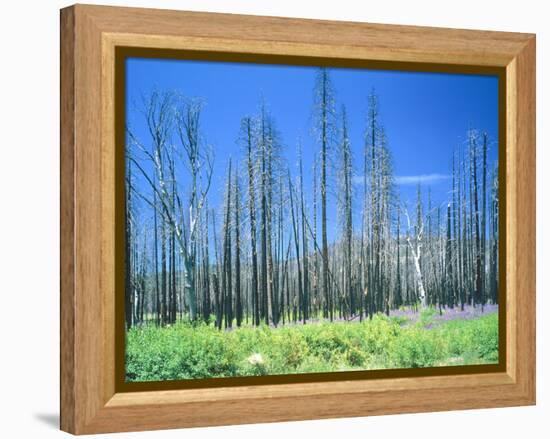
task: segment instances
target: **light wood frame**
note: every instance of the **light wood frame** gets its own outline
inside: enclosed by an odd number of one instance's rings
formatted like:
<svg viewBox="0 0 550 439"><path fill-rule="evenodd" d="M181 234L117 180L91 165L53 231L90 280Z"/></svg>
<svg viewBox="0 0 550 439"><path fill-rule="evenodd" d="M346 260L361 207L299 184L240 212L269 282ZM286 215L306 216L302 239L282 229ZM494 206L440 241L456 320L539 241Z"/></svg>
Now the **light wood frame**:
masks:
<svg viewBox="0 0 550 439"><path fill-rule="evenodd" d="M188 12L78 5L61 10L61 429L76 434L278 421L535 404L535 35L527 34L477 31ZM114 137L115 48L120 46L350 59L412 63L440 63L457 66L483 66L504 68L506 80L505 201L506 261L501 262L506 271L506 370L502 372L456 375L322 382L116 393L115 384L114 211Z"/></svg>

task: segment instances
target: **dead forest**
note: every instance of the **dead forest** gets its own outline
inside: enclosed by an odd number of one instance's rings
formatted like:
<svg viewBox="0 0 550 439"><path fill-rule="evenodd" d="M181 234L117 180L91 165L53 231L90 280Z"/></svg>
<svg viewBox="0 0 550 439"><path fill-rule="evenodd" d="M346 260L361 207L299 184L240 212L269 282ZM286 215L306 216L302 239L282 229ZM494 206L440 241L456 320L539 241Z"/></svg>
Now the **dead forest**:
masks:
<svg viewBox="0 0 550 439"><path fill-rule="evenodd" d="M433 203L429 186L418 185L414 199L402 200L392 166L391 138L386 137L381 118L384 106L374 91L365 95L367 113L354 118L364 126L363 144L353 149L348 133L348 115L332 84L329 69L319 69L312 90L312 138L317 146L312 168L303 166L301 143L282 137L267 103L262 102L234 128L240 151L239 157L227 157L221 149L207 143L200 116L205 110L201 100L182 95L179 91L153 91L148 95L139 113L146 123L148 136L139 136L127 125L126 139L125 318L127 327L147 324L163 326L180 321L206 321L221 330L241 325L266 325L307 324L321 320L361 320L402 307L434 307L438 309L498 303L499 205L498 166L488 161L488 150L496 144L483 129L464 129L464 141L456 145L449 157L448 201ZM211 191L223 190L223 203L212 206ZM285 148L298 150L298 163L285 159ZM337 230L330 230L326 220L328 215L337 216ZM225 175L214 175L214 162L224 164Z"/></svg>

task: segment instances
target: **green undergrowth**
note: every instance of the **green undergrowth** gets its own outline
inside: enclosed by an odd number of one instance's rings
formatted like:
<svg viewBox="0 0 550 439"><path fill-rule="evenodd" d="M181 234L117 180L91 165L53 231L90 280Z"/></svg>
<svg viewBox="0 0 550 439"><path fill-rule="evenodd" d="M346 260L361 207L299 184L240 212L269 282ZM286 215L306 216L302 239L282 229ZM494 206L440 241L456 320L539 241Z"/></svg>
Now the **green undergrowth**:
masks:
<svg viewBox="0 0 550 439"><path fill-rule="evenodd" d="M236 328L229 331L218 331L213 325L180 323L164 328L149 326L133 328L127 333L126 376L128 381L151 381L217 377L268 375L396 368L408 368L474 364L498 363L498 317L495 312L473 320L455 320L441 323L433 321L434 312L427 310L422 313L417 323L407 324L401 319L377 315L362 322L346 323L319 323L272 328L265 326Z"/></svg>

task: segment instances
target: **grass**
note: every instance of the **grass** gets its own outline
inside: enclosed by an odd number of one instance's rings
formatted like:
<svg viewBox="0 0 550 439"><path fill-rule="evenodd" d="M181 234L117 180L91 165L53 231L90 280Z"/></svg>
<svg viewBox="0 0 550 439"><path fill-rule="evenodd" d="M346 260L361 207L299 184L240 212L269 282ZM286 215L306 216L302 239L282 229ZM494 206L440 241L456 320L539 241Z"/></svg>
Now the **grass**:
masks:
<svg viewBox="0 0 550 439"><path fill-rule="evenodd" d="M495 312L472 320L454 320L446 322L434 322L432 309L423 311L416 324L405 325L403 319L378 315L369 320L352 323L320 323L282 327L275 329L266 326L237 328L230 331L219 331L211 325L182 323L163 328L149 326L131 329L127 334L126 375L128 381L151 381L217 377L264 375L398 368L407 368L454 365L498 363L498 317Z"/></svg>

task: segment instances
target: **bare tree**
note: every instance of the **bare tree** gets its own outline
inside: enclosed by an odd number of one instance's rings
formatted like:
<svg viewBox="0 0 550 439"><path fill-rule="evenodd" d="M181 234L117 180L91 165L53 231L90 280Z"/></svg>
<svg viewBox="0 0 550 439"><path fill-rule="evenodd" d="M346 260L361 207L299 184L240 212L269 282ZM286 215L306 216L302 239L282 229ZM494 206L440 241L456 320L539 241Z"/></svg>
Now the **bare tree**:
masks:
<svg viewBox="0 0 550 439"><path fill-rule="evenodd" d="M190 321L196 320L196 305L195 282L197 225L210 187L213 165L213 158L209 149L201 143L199 126L201 105L195 102L188 102L172 93L159 94L155 92L151 96L146 106L145 114L152 145L149 149L128 129L130 140L153 166L156 179L151 177L148 172L133 155L128 157L141 173L155 195L160 206L163 223L173 232L183 258L185 270L185 285ZM186 159L185 163L190 171L191 179L190 190L191 194L188 206L187 222L185 222L183 204L180 195L173 197L169 189L165 163L167 159L171 160L176 149L169 146L170 136L174 126ZM150 205L154 203L143 194L141 197ZM204 180L202 185L200 180Z"/></svg>
<svg viewBox="0 0 550 439"><path fill-rule="evenodd" d="M342 215L343 237L344 250L343 259L343 273L342 292L349 298L350 304L350 313L355 313L355 307L352 283L352 240L353 234L352 211L352 161L350 140L348 134L348 126L346 110L345 106L342 106L342 122L341 126L342 136L340 148L341 153L340 164L340 203Z"/></svg>
<svg viewBox="0 0 550 439"><path fill-rule="evenodd" d="M332 138L335 128L334 94L328 70L322 67L318 72L315 92L317 96L315 100L317 116L317 129L319 133L319 140L321 148L321 179L320 186L321 200L322 254L322 289L325 302L325 315L329 315L331 322L333 319L333 305L329 288L329 262L328 249L327 226L327 166L329 150L331 149Z"/></svg>
<svg viewBox="0 0 550 439"><path fill-rule="evenodd" d="M424 286L424 282L420 262L422 252L424 228L424 223L420 218L414 228L414 235L412 238L410 233L412 229L410 219L407 208L402 210L407 221L409 233L407 235L406 239L412 255L414 270L418 291L418 295L422 307L427 307L427 295ZM420 196L418 202L420 204Z"/></svg>
<svg viewBox="0 0 550 439"><path fill-rule="evenodd" d="M247 157L248 185L248 199L249 215L250 231L251 249L252 271L251 287L254 319L255 326L260 324L260 317L258 283L258 268L257 255L256 232L256 217L255 184L255 171L253 151L254 136L253 129L253 123L251 117L245 117L241 122L241 127L242 137L245 144Z"/></svg>
<svg viewBox="0 0 550 439"><path fill-rule="evenodd" d="M304 323L309 317L309 301L310 303L309 292L310 288L309 283L309 255L307 225L307 214L305 204L303 175L302 150L301 142L299 148L299 173L300 195L301 224L302 244L303 284L302 310Z"/></svg>
<svg viewBox="0 0 550 439"><path fill-rule="evenodd" d="M237 171L235 172L234 183L234 217L235 239L235 294L236 322L238 327L240 327L243 319L242 297L241 286L241 242L240 233L241 223L240 219L241 211L241 198L239 180Z"/></svg>
<svg viewBox="0 0 550 439"><path fill-rule="evenodd" d="M215 326L220 329L251 324L283 325L293 321L305 324L320 316L327 319L351 319L390 311L404 305L449 307L498 302L498 168L489 173L488 135L469 130L466 147L455 149L449 158L452 171L448 197L432 206L432 191L427 187L427 211L418 185L415 208L410 215L395 186L391 150L383 127L379 99L374 91L369 95L360 168L355 171L346 107L335 118L333 89L327 69L319 69L315 86L316 153L312 158L312 177L308 177L308 158L299 142L296 166L286 164L280 154L284 144L263 101L256 116L241 118L239 139L242 170L228 157L223 184L224 197L209 210L209 190L214 168L212 151L204 139L201 126L202 102L176 94L153 92L144 102L145 135L128 129L126 176L126 268L125 317L127 328L153 320L162 326L183 318L210 323L210 315L215 314ZM334 230L329 228L332 217L339 220ZM358 188L357 206L354 200L354 185Z"/></svg>

